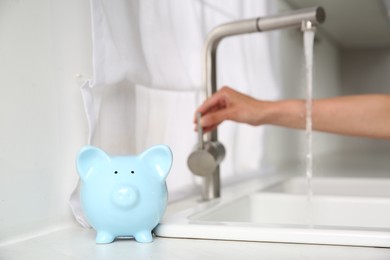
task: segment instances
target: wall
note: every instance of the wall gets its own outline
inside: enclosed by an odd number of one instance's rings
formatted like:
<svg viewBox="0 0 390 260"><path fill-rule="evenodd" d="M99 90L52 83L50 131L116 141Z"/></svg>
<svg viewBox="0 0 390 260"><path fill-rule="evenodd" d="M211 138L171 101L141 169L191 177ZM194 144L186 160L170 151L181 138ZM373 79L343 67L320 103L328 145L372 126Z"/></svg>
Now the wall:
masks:
<svg viewBox="0 0 390 260"><path fill-rule="evenodd" d="M346 49L341 51L341 57L342 61L341 66L342 78L341 76L342 84L342 90L343 94L350 94L354 93L358 94L371 93L384 93L389 94L390 90L390 45L389 48L353 50L355 49L350 50Z"/></svg>
<svg viewBox="0 0 390 260"><path fill-rule="evenodd" d="M54 0L21 1L6 0L0 2L0 69L1 73L0 82L1 89L0 102L1 135L0 156L0 243L16 239L24 232L24 236L56 228L59 222L65 224L72 222L70 211L67 205L69 194L75 184L76 176L74 164L74 157L81 145L85 144L87 133L78 80L74 77L78 73L90 73L90 51L89 4L87 0L58 1Z"/></svg>

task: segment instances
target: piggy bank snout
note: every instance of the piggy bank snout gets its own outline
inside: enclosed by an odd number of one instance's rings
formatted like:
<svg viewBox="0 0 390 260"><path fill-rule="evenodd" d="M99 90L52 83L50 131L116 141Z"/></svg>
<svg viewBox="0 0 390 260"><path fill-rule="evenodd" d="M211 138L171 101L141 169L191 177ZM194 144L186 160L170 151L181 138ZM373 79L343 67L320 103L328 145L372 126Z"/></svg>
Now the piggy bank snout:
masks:
<svg viewBox="0 0 390 260"><path fill-rule="evenodd" d="M121 208L125 208L126 209L131 208L136 205L139 200L139 195L137 189L131 186L127 185L123 185L117 187L113 189L112 193L112 197L111 197L113 204Z"/></svg>

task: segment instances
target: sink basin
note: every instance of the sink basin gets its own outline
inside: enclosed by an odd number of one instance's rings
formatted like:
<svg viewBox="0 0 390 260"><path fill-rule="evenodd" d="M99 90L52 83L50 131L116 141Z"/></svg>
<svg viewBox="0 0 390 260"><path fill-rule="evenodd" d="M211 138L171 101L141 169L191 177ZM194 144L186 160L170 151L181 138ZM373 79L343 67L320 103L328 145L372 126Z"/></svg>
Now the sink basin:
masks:
<svg viewBox="0 0 390 260"><path fill-rule="evenodd" d="M321 177L312 181L313 196L308 198L308 184L305 178L295 178L281 181L258 190L238 197L230 196L226 200L223 196L220 200L205 203L201 203L165 218L155 231L158 236L210 239L257 241L342 245L390 247L390 180L382 178L353 178Z"/></svg>
<svg viewBox="0 0 390 260"><path fill-rule="evenodd" d="M312 190L315 195L343 196L364 197L385 197L390 198L390 179L382 178L351 178L343 177L345 178L337 177L316 177L311 180L311 186ZM265 191L282 193L287 194L307 194L309 186L306 178L295 177L285 181L280 182L265 189Z"/></svg>

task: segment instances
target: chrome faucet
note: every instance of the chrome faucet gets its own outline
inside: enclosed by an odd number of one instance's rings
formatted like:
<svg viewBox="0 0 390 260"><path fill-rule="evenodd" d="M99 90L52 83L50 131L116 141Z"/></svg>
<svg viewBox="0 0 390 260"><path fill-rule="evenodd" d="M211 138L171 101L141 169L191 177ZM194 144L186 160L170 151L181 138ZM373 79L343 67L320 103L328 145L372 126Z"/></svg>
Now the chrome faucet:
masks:
<svg viewBox="0 0 390 260"><path fill-rule="evenodd" d="M220 25L214 28L208 35L204 44L202 56L203 56L202 65L202 81L206 91L206 97L208 98L217 91L216 66L216 58L217 48L221 40L226 37L250 33L267 31L284 28L293 27L301 27L302 30L311 30L318 24L324 22L325 18L325 10L321 7L315 7L304 9L291 11L271 16L255 18L237 21ZM206 140L204 140L202 128L199 123L201 115L199 113L198 118L198 144L195 149L188 158L188 167L194 174L203 177L202 200L209 200L220 197L220 177L219 164L224 158L225 154L225 150L223 146L218 140L218 135L216 129L211 132L206 134Z"/></svg>

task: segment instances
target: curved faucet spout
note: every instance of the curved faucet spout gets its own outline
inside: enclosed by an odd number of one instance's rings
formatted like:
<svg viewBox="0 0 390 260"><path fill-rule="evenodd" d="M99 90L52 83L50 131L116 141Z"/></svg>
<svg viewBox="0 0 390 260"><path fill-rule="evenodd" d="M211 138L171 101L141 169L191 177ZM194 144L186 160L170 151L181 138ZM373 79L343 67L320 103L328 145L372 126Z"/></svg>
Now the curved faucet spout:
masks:
<svg viewBox="0 0 390 260"><path fill-rule="evenodd" d="M220 25L216 27L208 34L204 44L202 56L202 81L206 91L207 98L214 94L217 90L217 76L216 55L218 46L221 40L226 37L257 32L267 31L291 27L300 27L303 21L307 21L311 23L312 27L325 21L325 10L321 7L314 7L311 8L296 10L283 13L266 17L261 17L237 21ZM204 175L203 194L202 196L204 200L208 200L216 198L220 196L219 165L212 174L204 174L196 173L196 175ZM206 134L206 142L219 144L217 130L215 130L210 133ZM194 160L190 160L188 162L190 169L194 169Z"/></svg>

